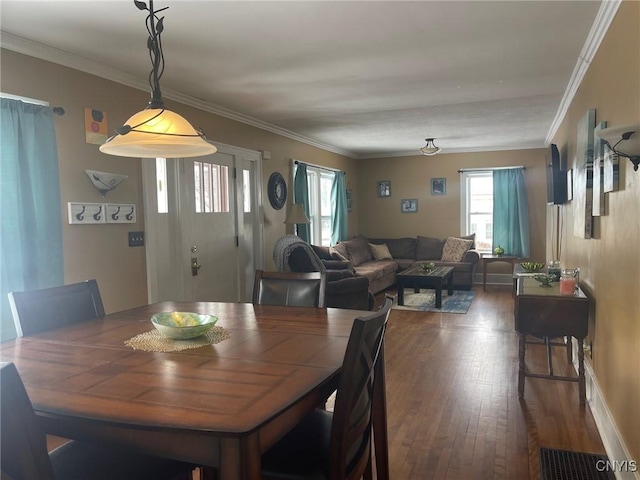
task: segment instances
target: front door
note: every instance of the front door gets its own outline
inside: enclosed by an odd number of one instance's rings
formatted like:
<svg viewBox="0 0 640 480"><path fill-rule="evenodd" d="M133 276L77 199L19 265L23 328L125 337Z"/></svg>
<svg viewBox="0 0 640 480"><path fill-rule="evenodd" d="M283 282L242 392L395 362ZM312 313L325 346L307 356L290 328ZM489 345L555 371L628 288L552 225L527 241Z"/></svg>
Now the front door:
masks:
<svg viewBox="0 0 640 480"><path fill-rule="evenodd" d="M219 150L214 155L184 159L159 159L155 162L143 160L143 183L145 187L145 217L149 302L168 300L199 301L250 301L254 270L263 266L263 221L259 213L261 193L259 152L217 144Z"/></svg>

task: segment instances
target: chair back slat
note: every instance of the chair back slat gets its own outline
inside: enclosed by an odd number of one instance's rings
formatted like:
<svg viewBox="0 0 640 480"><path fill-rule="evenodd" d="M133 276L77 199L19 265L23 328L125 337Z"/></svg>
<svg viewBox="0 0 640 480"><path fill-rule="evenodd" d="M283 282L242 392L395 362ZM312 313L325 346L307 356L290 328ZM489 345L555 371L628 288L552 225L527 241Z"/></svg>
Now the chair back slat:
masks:
<svg viewBox="0 0 640 480"><path fill-rule="evenodd" d="M330 479L359 479L370 459L371 451L372 415L374 384L374 370L381 351L388 318L393 299L388 297L380 310L370 315L356 318L352 327L346 351L335 403L331 437Z"/></svg>
<svg viewBox="0 0 640 480"><path fill-rule="evenodd" d="M1 363L0 368L0 433L2 440L0 444L1 449L0 458L2 474L14 479L29 479L54 480L53 468L47 450L46 437L44 433L39 427L30 401L22 381L16 368L13 363Z"/></svg>
<svg viewBox="0 0 640 480"><path fill-rule="evenodd" d="M326 274L318 272L305 273L289 272L272 272L256 270L253 293L253 304L263 305L303 306L324 308L326 292Z"/></svg>
<svg viewBox="0 0 640 480"><path fill-rule="evenodd" d="M96 280L93 279L78 283L44 289L9 293L8 295L16 329L18 336L31 335L63 326L105 316L104 308Z"/></svg>

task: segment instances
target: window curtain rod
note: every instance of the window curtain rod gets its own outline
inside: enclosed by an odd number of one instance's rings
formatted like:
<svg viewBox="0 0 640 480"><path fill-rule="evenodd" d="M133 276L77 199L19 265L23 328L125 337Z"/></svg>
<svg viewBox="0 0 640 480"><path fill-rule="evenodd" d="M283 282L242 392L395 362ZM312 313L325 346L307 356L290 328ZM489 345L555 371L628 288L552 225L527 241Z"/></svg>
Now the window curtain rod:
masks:
<svg viewBox="0 0 640 480"><path fill-rule="evenodd" d="M332 172L341 172L341 170L323 166L307 162L300 161L296 160L294 160L295 165L296 164L300 164L302 163L314 168L320 169ZM346 176L346 172L342 172L345 174Z"/></svg>
<svg viewBox="0 0 640 480"><path fill-rule="evenodd" d="M31 103L44 106L49 106L48 102L21 96L0 92L0 97L15 100L22 101L26 103ZM60 116L64 115L65 111L63 107L57 106L52 108L53 113Z"/></svg>
<svg viewBox="0 0 640 480"><path fill-rule="evenodd" d="M478 168L474 168L462 169L458 170L458 173L472 172L477 171L491 171L496 170L515 169L519 169L526 170L526 166L508 166L506 167L496 167Z"/></svg>

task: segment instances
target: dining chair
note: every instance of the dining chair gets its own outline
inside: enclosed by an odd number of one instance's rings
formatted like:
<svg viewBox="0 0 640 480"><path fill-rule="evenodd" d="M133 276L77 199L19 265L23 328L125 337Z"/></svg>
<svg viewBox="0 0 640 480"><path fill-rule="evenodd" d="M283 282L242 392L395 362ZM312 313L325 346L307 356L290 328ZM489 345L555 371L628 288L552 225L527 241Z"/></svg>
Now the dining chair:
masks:
<svg viewBox="0 0 640 480"><path fill-rule="evenodd" d="M351 480L372 478L372 429L374 378L374 370L380 355L390 309L393 302L393 297L387 297L381 309L369 315L356 318L349 337L333 413L320 409L313 411L262 456L263 478L268 479L302 479Z"/></svg>
<svg viewBox="0 0 640 480"><path fill-rule="evenodd" d="M194 466L189 464L110 448L103 448L84 442L70 441L47 453L46 435L39 427L32 405L16 367L13 363L1 363L0 368L0 399L2 406L0 410L0 432L2 440L0 444L0 462L3 479L8 478L18 480L158 480L184 480L191 479Z"/></svg>
<svg viewBox="0 0 640 480"><path fill-rule="evenodd" d="M257 270L255 276L253 295L253 304L262 305L305 306L324 308L326 295L326 274L322 272L310 272L306 273L290 272L276 272Z"/></svg>
<svg viewBox="0 0 640 480"><path fill-rule="evenodd" d="M8 297L18 337L35 334L55 328L87 320L104 317L105 313L101 297L96 280L92 279L83 282L43 289L9 293Z"/></svg>

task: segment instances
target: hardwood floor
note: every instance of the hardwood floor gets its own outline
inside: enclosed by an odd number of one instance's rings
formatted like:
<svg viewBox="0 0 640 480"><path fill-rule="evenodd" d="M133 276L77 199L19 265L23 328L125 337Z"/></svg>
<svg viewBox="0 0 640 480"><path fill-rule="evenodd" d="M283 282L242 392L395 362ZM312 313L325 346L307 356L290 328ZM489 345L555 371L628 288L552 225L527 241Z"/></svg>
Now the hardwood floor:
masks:
<svg viewBox="0 0 640 480"><path fill-rule="evenodd" d="M526 378L524 399L519 400L517 393L517 336L514 330L512 287L492 287L486 292L475 285L475 297L467 315L391 310L386 339L386 359L389 447L391 479L411 479L539 479L538 448L545 447L604 454L604 449L588 406L579 406L577 383ZM546 352L543 346L527 345L527 370L544 372L546 368ZM574 369L568 364L564 347L554 347L553 359L555 374L576 376ZM381 302L384 295L377 295L377 302Z"/></svg>

